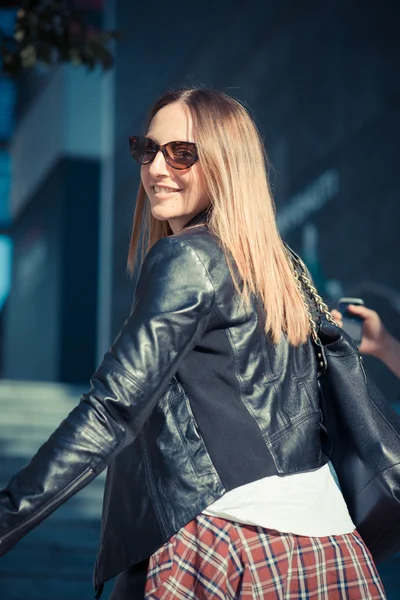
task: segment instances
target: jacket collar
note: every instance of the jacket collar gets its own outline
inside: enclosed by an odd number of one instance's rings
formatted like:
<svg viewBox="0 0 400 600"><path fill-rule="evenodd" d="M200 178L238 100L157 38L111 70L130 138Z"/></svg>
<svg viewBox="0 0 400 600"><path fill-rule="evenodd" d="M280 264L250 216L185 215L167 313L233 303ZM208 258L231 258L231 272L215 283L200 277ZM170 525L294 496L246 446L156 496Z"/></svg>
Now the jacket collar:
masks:
<svg viewBox="0 0 400 600"><path fill-rule="evenodd" d="M210 217L211 211L212 210L208 207L196 215L191 219L189 221L183 228L184 229L196 225L203 225L201 224L207 225Z"/></svg>

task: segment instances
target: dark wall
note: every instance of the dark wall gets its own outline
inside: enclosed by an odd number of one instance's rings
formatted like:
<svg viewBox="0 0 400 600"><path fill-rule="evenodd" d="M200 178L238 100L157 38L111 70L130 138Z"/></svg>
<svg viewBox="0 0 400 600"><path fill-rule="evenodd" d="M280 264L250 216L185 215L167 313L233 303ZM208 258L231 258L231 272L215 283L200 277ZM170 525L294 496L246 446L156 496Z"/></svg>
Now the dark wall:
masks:
<svg viewBox="0 0 400 600"><path fill-rule="evenodd" d="M98 238L99 216L98 212L100 192L100 164L96 161L86 161L75 159L64 160L62 177L65 183L65 199L62 228L63 233L62 266L63 275L61 301L61 313L59 377L60 381L73 383L80 382L86 383L96 367L97 288L98 272Z"/></svg>
<svg viewBox="0 0 400 600"><path fill-rule="evenodd" d="M4 365L3 374L4 378L56 381L71 383L87 382L95 367L97 284L99 168L98 162L73 159L64 159L59 161L25 209L15 222L13 231L14 247L13 274L11 294L7 303L4 330Z"/></svg>
<svg viewBox="0 0 400 600"><path fill-rule="evenodd" d="M325 297L333 302L341 295L362 295L370 306L380 311L388 327L400 337L400 274L397 266L400 207L400 176L396 161L400 153L400 79L398 75L400 40L397 30L400 14L399 4L393 1L350 0L297 0L257 2L222 1L189 5L186 10L174 11L165 2L157 5L118 2L117 25L123 36L117 47L116 76L116 125L113 317L113 333L117 332L127 314L131 303L132 285L126 277L125 263L139 171L128 155L127 135L142 131L146 112L156 96L169 88L187 84L200 84L217 87L245 102L252 109L264 137L272 166L271 175L283 237L303 254ZM368 363L385 392L393 398L400 392L400 385L380 363L371 358Z"/></svg>
<svg viewBox="0 0 400 600"><path fill-rule="evenodd" d="M59 350L57 326L61 318L60 311L61 273L61 247L60 232L63 192L59 174L56 169L37 193L36 203L30 202L25 211L14 224L13 235L14 250L13 261L12 286L6 309L4 340L4 377L11 378L55 380L57 375L57 367L59 360Z"/></svg>

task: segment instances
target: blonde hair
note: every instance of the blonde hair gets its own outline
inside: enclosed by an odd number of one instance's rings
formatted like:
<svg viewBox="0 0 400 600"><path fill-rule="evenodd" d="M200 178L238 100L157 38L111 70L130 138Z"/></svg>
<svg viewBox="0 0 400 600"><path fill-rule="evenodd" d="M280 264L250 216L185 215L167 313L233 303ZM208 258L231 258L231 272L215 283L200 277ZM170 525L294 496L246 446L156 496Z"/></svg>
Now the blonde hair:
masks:
<svg viewBox="0 0 400 600"><path fill-rule="evenodd" d="M256 125L244 107L236 100L218 91L203 89L183 89L168 93L157 101L150 113L149 122L162 107L178 101L187 106L192 117L195 140L211 206L208 229L219 238L226 255L236 288L248 307L251 294L256 294L264 306L266 315L265 330L276 344L284 331L293 346L305 342L311 331L302 296L297 286L290 261L276 224L275 208L267 178L265 149ZM167 221L158 221L151 214L149 204L142 184L139 185L128 258L128 269L132 274L139 253L142 257L157 240L172 233ZM232 260L241 279L236 278Z"/></svg>

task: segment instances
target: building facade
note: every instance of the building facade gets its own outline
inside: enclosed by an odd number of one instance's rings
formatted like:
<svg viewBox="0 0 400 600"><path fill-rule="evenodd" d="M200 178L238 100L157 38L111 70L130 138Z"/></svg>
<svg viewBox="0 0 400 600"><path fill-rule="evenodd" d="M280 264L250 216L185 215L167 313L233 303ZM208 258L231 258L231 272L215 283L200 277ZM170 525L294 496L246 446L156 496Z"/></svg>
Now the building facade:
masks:
<svg viewBox="0 0 400 600"><path fill-rule="evenodd" d="M126 276L125 265L139 172L128 153L127 135L143 131L147 111L157 96L172 87L199 84L218 88L237 98L249 106L263 135L272 167L270 173L282 235L305 259L320 289L333 306L340 295L363 297L367 305L379 311L388 328L400 337L400 273L397 267L400 179L397 163L400 147L400 79L397 75L400 40L396 30L400 9L395 2L352 1L320 2L313 0L249 3L221 0L217 3L207 2L184 11L172 11L167 4L163 5L116 3L114 16L121 38L116 47L113 187L114 191L112 273L110 334L115 335L129 311L133 290L132 284ZM388 397L396 398L400 391L400 384L382 364L372 358L366 362Z"/></svg>

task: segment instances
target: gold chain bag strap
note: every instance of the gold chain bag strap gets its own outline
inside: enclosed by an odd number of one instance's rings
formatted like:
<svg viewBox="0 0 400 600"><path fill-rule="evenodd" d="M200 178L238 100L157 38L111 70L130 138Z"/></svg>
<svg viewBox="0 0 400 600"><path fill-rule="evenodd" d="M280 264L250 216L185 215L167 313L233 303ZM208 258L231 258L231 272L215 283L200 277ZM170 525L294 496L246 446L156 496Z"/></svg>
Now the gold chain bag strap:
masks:
<svg viewBox="0 0 400 600"><path fill-rule="evenodd" d="M400 417L380 392L366 372L357 347L351 338L339 327L307 274L307 270L302 260L287 246L297 285L302 295L310 323L311 336L316 349L318 361L318 382L320 406L323 424L327 431L331 444L328 455L338 476L340 487L354 523L377 563L400 551ZM305 295L309 296L321 318L317 327Z"/></svg>
<svg viewBox="0 0 400 600"><path fill-rule="evenodd" d="M311 337L317 348L317 353L318 365L320 369L326 369L326 361L323 346L319 337L317 326L306 298L305 290L307 290L310 298L314 304L318 314L324 316L328 322L336 326L337 324L330 312L328 307L320 295L318 291L307 274L308 270L301 258L290 249L289 246L286 246L290 264L291 264L297 287L303 300L304 305L309 321L311 333Z"/></svg>

